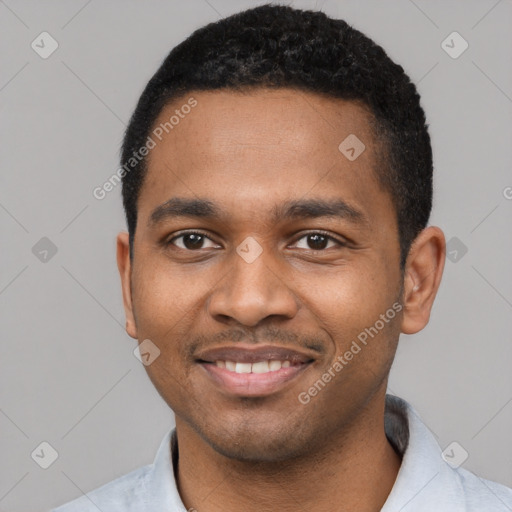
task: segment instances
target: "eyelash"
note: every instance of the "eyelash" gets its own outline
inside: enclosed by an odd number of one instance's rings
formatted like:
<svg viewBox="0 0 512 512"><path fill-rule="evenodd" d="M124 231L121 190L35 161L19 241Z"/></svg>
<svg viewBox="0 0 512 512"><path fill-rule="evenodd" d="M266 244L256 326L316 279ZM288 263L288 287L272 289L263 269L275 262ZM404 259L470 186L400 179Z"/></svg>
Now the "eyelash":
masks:
<svg viewBox="0 0 512 512"><path fill-rule="evenodd" d="M185 250L183 251L197 252L201 249L195 251L178 247L172 242L187 235L194 234L202 236L215 243L206 233L200 231L194 230L189 230L181 233L164 242L164 245L167 246L172 245L178 249ZM330 241L335 242L340 247L344 247L348 244L334 237L328 233L324 231L320 230L315 230L303 234L293 242L295 243L302 239L310 235L317 234L321 235L325 237ZM323 252L328 248L315 250L316 249L309 249L310 251Z"/></svg>

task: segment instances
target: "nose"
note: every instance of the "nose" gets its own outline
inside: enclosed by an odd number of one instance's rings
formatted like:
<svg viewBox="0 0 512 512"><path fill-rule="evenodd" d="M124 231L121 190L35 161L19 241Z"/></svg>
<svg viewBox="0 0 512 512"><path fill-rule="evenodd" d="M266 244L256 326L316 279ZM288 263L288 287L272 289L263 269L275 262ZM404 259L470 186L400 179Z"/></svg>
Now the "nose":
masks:
<svg viewBox="0 0 512 512"><path fill-rule="evenodd" d="M282 317L288 319L292 318L296 315L298 308L298 303L294 294L285 281L285 276L277 270L270 257L265 249L253 262L246 262L238 253L233 253L233 261L229 262L231 269L212 291L208 303L208 310L210 315L220 321L232 319L243 325L252 327L257 325L264 319L271 316Z"/></svg>

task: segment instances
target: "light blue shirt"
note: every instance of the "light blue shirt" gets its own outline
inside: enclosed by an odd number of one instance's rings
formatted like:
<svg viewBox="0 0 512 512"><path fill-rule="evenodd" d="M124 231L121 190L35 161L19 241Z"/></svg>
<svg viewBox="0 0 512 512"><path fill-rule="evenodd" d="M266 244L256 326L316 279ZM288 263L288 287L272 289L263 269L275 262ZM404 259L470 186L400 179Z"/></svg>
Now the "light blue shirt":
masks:
<svg viewBox="0 0 512 512"><path fill-rule="evenodd" d="M451 445L445 449L444 456L436 440L415 411L406 401L387 394L385 418L386 434L390 442L402 455L402 463L396 481L381 512L512 512L512 489L479 477L461 467L456 467L464 459L465 453L460 445ZM167 433L160 445L153 463L136 470L53 510L53 512L187 512L176 487L172 458L177 452L174 429Z"/></svg>

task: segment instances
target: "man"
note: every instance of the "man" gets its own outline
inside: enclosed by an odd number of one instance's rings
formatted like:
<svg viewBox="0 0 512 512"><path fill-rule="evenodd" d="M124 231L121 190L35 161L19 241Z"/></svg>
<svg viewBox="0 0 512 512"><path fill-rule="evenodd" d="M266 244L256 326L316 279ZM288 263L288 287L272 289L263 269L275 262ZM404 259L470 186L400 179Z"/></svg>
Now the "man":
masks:
<svg viewBox="0 0 512 512"><path fill-rule="evenodd" d="M147 356L160 352L146 368L158 392L175 413L177 427L164 438L154 462L55 510L60 511L259 511L266 510L351 511L499 511L512 509L512 490L446 463L435 440L408 403L385 392L400 333L413 334L425 328L442 277L446 243L441 229L427 225L432 204L432 156L430 140L416 89L399 65L394 64L380 47L342 21L330 19L321 13L268 5L245 11L198 30L171 52L142 94L125 135L122 156L123 197L129 232L118 235L117 246L128 334L144 345Z"/></svg>

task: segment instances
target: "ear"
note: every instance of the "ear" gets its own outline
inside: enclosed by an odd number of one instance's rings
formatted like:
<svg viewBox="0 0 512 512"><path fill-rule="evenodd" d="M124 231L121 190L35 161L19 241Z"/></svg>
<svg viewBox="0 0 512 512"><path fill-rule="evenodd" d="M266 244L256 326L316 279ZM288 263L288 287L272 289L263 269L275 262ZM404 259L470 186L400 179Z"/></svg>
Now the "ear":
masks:
<svg viewBox="0 0 512 512"><path fill-rule="evenodd" d="M121 280L123 298L126 320L126 331L132 338L137 339L137 331L133 309L131 287L131 266L129 240L129 234L125 232L120 232L117 237L117 263Z"/></svg>
<svg viewBox="0 0 512 512"><path fill-rule="evenodd" d="M412 245L407 258L404 276L404 286L403 299L404 313L402 319L401 332L405 334L414 334L423 329L428 323L432 306L440 284L445 263L446 245L444 234L438 227L431 226L426 228L417 236Z"/></svg>

